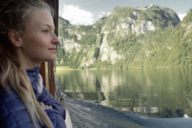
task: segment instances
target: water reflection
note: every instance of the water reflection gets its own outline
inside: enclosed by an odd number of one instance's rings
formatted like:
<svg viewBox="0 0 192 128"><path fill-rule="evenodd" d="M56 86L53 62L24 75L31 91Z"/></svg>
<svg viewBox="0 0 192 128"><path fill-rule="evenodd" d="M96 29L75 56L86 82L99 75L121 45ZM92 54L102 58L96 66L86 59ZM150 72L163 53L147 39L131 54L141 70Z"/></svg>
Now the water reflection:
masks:
<svg viewBox="0 0 192 128"><path fill-rule="evenodd" d="M82 70L72 71L60 74L56 74L59 81L60 81L64 91L67 95L71 97L84 99L93 101L98 102L103 105L109 106L122 111L129 112L131 111L149 115L151 116L170 117L174 117L183 116L186 112L188 115L192 115L192 81L191 76L192 70L184 69L130 69L128 70L99 70L95 71L91 70Z"/></svg>

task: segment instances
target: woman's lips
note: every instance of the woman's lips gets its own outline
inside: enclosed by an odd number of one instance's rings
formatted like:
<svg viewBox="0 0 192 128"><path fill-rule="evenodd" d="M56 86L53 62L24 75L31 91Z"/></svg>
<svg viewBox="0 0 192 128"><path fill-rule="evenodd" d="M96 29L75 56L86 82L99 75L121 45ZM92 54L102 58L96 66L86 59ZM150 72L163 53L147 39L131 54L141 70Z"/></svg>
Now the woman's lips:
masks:
<svg viewBox="0 0 192 128"><path fill-rule="evenodd" d="M48 48L48 50L53 52L57 52L57 48Z"/></svg>

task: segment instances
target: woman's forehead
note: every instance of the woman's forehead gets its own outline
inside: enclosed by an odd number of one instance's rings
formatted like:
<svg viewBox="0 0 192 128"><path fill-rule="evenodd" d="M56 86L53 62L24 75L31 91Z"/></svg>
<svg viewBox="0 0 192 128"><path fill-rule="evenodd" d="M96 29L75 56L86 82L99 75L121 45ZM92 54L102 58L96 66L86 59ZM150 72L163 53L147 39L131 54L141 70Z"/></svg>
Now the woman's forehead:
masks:
<svg viewBox="0 0 192 128"><path fill-rule="evenodd" d="M44 25L47 26L54 27L54 25L53 18L51 14L48 10L44 9L35 9L31 14L29 17L29 18L26 23L26 25L35 25L40 26Z"/></svg>

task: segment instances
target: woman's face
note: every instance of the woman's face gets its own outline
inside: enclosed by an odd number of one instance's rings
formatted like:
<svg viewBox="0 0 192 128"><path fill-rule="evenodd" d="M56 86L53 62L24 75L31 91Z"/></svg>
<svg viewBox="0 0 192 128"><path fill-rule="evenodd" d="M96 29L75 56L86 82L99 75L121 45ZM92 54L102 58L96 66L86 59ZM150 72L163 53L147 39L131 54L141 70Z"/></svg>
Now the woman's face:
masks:
<svg viewBox="0 0 192 128"><path fill-rule="evenodd" d="M54 34L55 28L52 16L51 16L50 12L44 9L34 9L30 16L26 21L25 28L25 30L22 36L23 45L21 47L22 54L27 64L33 65L35 66L40 63L46 61L51 61L56 59L57 47L58 42L59 44L58 37Z"/></svg>

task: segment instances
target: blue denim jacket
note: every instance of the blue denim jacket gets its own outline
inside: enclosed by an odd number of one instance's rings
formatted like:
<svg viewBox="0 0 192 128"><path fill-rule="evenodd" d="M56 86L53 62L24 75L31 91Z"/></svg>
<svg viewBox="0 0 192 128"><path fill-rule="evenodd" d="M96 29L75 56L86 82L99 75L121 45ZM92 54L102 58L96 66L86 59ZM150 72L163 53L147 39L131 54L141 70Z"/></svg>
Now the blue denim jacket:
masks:
<svg viewBox="0 0 192 128"><path fill-rule="evenodd" d="M12 90L6 91L4 89L0 89L0 128L35 128L35 126L33 125L29 115L23 103L17 94L17 93ZM52 107L52 109L46 109L45 111L48 115L53 124L54 128L63 128L67 127L65 125L64 119L65 121L65 111L62 105L53 98L48 92L44 86L43 87L39 92L39 67L35 67L35 68L26 71L31 81L36 97L39 102L43 102L44 104Z"/></svg>

